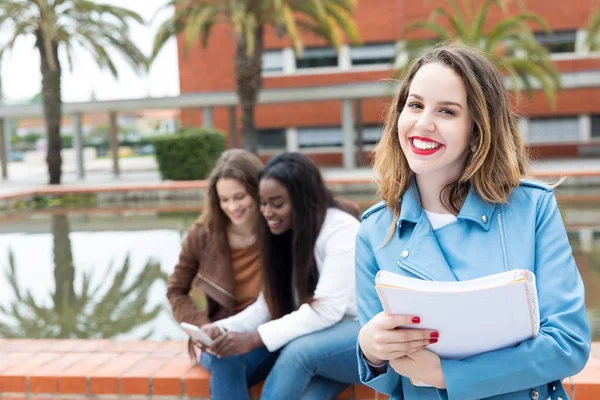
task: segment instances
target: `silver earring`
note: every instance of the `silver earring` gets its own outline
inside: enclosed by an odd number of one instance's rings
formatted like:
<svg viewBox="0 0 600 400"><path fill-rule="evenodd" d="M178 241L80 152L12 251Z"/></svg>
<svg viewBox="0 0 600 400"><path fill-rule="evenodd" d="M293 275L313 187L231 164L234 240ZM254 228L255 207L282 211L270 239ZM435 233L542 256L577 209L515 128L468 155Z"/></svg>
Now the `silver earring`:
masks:
<svg viewBox="0 0 600 400"><path fill-rule="evenodd" d="M471 146L471 151L472 153L476 153L477 149L477 144L476 146L475 144Z"/></svg>

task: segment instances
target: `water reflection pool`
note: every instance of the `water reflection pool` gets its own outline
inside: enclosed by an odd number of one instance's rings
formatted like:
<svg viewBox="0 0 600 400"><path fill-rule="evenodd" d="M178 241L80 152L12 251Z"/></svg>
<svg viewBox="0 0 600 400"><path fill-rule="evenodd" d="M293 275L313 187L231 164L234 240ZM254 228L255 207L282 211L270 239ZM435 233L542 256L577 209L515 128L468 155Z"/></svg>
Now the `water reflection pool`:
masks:
<svg viewBox="0 0 600 400"><path fill-rule="evenodd" d="M180 245L187 228L198 215L199 209L187 209L183 212L176 209L165 211L132 211L110 212L94 210L85 212L73 210L67 213L41 212L22 217L0 218L0 337L57 338L145 338L162 340L187 338L172 318L165 294L167 277L177 261ZM566 200L558 197L578 266L586 284L586 301L595 339L600 339L600 205L596 199L586 200L582 196Z"/></svg>

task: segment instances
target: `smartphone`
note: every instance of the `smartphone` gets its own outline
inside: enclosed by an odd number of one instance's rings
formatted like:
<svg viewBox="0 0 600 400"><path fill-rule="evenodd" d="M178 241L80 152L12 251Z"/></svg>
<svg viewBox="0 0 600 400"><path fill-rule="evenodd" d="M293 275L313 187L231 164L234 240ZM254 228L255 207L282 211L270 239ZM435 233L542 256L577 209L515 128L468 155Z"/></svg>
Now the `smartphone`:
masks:
<svg viewBox="0 0 600 400"><path fill-rule="evenodd" d="M206 346L210 346L213 344L213 340L200 328L194 325L188 323L182 322L180 325L189 335L192 339L198 341Z"/></svg>

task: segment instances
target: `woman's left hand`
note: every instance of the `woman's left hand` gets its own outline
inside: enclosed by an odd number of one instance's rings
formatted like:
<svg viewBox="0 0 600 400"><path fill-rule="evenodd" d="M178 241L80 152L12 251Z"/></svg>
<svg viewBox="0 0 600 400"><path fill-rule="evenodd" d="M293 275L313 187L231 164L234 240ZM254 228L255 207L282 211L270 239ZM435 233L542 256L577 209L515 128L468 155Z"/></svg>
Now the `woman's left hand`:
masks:
<svg viewBox="0 0 600 400"><path fill-rule="evenodd" d="M435 387L439 389L445 389L446 385L441 365L441 361L438 355L426 349L424 349L390 361L389 364L398 374Z"/></svg>
<svg viewBox="0 0 600 400"><path fill-rule="evenodd" d="M224 335L222 335L215 340L210 348L214 353L221 357L239 355L247 353L263 345L263 343L257 331L252 332L228 332Z"/></svg>

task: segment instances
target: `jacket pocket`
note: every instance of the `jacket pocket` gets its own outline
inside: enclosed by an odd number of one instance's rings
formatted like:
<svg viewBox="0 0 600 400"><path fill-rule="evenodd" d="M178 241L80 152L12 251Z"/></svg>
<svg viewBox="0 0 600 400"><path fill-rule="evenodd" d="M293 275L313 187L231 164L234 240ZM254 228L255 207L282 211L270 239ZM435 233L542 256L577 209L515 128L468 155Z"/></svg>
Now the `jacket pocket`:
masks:
<svg viewBox="0 0 600 400"><path fill-rule="evenodd" d="M417 276L421 279L430 281L434 281L438 280L424 271L425 270L415 268L409 265L398 260L397 265L402 269L408 272L413 275Z"/></svg>

